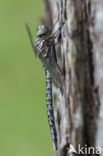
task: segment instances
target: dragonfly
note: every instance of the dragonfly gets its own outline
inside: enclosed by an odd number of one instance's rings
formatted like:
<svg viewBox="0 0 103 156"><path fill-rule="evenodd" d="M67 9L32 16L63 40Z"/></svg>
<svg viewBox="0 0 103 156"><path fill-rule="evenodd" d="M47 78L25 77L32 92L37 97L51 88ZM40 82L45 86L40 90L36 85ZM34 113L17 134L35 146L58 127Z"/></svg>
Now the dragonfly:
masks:
<svg viewBox="0 0 103 156"><path fill-rule="evenodd" d="M58 19L54 24L51 29L46 25L42 25L38 26L37 34L37 38L34 44L30 29L27 23L26 26L26 27L30 40L35 56L40 59L43 65L44 71L45 69L46 81L46 98L47 108L48 120L51 132L52 139L54 143L55 147L56 151L57 149L57 136L55 124L54 115L53 107L52 96L52 80L57 87L58 85L58 80L60 83L60 78L62 74L62 73L57 62L56 49L56 47L55 49L57 43L55 43L55 39L57 39L60 33L61 27L62 27L64 23L63 22L53 34L53 30L55 26L58 21Z"/></svg>

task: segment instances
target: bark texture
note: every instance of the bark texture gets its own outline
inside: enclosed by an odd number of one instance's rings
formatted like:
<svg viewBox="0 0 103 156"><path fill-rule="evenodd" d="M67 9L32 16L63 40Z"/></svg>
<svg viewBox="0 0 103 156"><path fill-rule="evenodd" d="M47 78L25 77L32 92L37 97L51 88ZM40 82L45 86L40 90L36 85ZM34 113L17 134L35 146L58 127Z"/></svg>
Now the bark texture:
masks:
<svg viewBox="0 0 103 156"><path fill-rule="evenodd" d="M70 152L71 144L78 152L78 143L82 147L97 147L97 146L103 148L103 1L101 0L45 0L45 6L46 14L43 22L51 26L56 20L59 15L59 23L55 27L55 31L64 20L65 23L61 29L61 33L59 37L59 43L56 47L56 51L57 59L59 65L61 69L64 74L64 83L59 84L60 88L54 87L55 101L55 118L57 134L58 143L58 151L56 151L56 156L61 156L78 155ZM91 151L91 154L80 154L83 155L93 155ZM100 155L103 156L103 152ZM98 156L99 154L93 154Z"/></svg>

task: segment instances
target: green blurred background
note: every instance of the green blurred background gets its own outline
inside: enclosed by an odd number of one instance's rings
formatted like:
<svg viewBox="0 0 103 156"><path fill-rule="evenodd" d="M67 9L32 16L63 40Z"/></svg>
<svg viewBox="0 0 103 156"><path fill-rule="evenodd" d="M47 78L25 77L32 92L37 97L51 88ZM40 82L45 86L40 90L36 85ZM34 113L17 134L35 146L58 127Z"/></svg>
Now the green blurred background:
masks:
<svg viewBox="0 0 103 156"><path fill-rule="evenodd" d="M29 23L35 39L37 27L40 23L40 19L43 14L44 9L43 8L43 0L31 0L27 1L23 0L0 0L0 156L53 156L53 148L52 146L50 132L47 119L46 103L45 90L45 75L40 61L36 58L34 56L29 40L25 27L25 22Z"/></svg>

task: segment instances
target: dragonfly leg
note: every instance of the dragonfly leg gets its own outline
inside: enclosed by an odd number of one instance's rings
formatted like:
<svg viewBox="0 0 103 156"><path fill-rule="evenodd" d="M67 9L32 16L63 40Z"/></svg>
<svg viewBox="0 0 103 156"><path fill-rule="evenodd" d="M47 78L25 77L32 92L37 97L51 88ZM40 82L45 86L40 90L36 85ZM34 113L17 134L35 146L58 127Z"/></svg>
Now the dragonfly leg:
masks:
<svg viewBox="0 0 103 156"><path fill-rule="evenodd" d="M63 22L56 31L53 35L54 40L58 35L59 34L61 29L64 24L64 22Z"/></svg>

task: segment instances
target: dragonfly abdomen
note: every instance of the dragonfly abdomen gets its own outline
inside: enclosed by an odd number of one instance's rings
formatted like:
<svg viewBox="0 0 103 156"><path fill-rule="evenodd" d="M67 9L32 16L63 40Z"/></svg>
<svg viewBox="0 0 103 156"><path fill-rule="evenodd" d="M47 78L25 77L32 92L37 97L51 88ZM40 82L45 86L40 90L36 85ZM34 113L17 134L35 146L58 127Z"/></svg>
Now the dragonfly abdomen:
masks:
<svg viewBox="0 0 103 156"><path fill-rule="evenodd" d="M53 112L52 97L52 84L51 75L49 71L47 71L49 70L45 68L46 76L46 98L47 106L48 120L50 127L52 138L53 142L54 140L55 147L57 150L57 136L55 127L54 116Z"/></svg>

